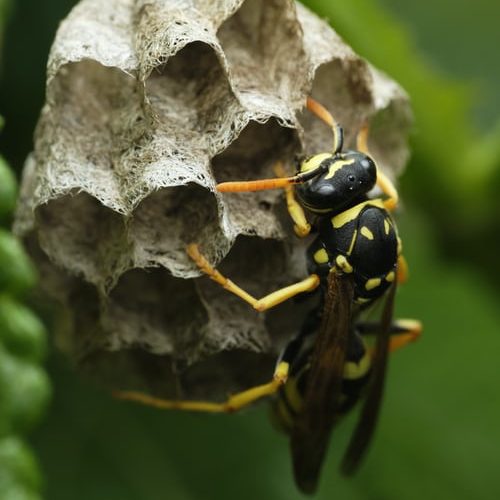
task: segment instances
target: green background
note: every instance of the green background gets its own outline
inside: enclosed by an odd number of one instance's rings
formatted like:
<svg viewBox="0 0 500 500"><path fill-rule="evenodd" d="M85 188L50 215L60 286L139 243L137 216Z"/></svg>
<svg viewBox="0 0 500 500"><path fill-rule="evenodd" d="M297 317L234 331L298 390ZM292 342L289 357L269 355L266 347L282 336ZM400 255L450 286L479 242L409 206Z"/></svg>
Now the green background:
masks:
<svg viewBox="0 0 500 500"><path fill-rule="evenodd" d="M423 339L392 357L384 406L376 438L359 475L347 480L338 475L337 466L354 419L349 419L335 433L317 497L347 499L500 499L499 455L500 451L500 370L499 297L500 261L498 188L500 183L499 161L500 69L498 62L500 3L496 0L414 2L410 0L352 0L346 3L310 0L306 3L328 18L353 47L402 83L412 96L416 119L412 160L401 185L405 207L399 226L411 268L411 281L398 292L397 316L421 318L425 326ZM202 416L166 412L115 402L106 394L76 377L62 357L53 352L48 367L54 383L54 398L46 420L31 437L45 475L46 497L50 500L114 500L259 498L280 499L300 498L293 485L287 443L268 423L266 404L236 416ZM14 6L4 38L0 98L0 112L8 122L0 141L0 149L18 172L30 148L33 129L43 100L44 71L48 50L58 23L74 3L68 0L19 0Z"/></svg>

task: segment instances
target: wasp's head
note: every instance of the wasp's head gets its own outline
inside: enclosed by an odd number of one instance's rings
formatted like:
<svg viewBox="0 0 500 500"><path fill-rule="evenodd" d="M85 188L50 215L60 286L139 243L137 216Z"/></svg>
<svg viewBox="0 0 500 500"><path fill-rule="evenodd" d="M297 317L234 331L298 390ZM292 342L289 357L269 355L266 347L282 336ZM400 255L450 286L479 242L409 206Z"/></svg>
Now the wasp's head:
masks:
<svg viewBox="0 0 500 500"><path fill-rule="evenodd" d="M304 173L318 169L318 174L311 179L296 186L296 191L299 198L304 207L313 212L321 213L342 211L362 200L367 193L374 187L377 177L377 171L374 161L368 156L359 152L350 151L340 154L325 153L316 155L303 161L300 166L300 173Z"/></svg>

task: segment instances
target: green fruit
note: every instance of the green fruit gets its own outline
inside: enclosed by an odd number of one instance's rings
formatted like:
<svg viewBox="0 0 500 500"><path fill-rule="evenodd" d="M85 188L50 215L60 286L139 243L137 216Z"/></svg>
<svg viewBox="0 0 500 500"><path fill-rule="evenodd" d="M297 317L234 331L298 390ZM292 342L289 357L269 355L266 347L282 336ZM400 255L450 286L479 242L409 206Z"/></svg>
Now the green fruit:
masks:
<svg viewBox="0 0 500 500"><path fill-rule="evenodd" d="M14 208L17 196L17 183L13 173L3 158L0 155L0 224L7 220Z"/></svg>
<svg viewBox="0 0 500 500"><path fill-rule="evenodd" d="M0 346L0 436L11 432L24 433L30 430L38 421L45 410L51 394L49 381L46 374L41 368L26 361L16 358L7 352L4 348Z"/></svg>
<svg viewBox="0 0 500 500"><path fill-rule="evenodd" d="M42 360L46 351L46 340L45 329L41 321L27 308L8 296L0 294L0 341L9 352L20 357L37 362Z"/></svg>
<svg viewBox="0 0 500 500"><path fill-rule="evenodd" d="M40 489L41 483L41 478L35 458L27 446L18 437L8 437L0 440L0 498L3 500L33 500L41 498L36 492Z"/></svg>
<svg viewBox="0 0 500 500"><path fill-rule="evenodd" d="M23 248L19 241L6 230L0 229L0 291L4 292L19 293L28 289L35 285L36 278L36 273L32 264L25 253Z"/></svg>

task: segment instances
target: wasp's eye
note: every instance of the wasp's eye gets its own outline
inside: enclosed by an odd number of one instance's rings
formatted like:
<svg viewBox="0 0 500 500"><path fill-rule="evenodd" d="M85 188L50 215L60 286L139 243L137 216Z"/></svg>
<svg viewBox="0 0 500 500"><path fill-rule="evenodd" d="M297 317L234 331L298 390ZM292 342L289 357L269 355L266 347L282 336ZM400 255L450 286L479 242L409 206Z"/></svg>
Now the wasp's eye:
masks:
<svg viewBox="0 0 500 500"><path fill-rule="evenodd" d="M349 174L348 179L350 182L354 182L356 179L354 175L350 175Z"/></svg>

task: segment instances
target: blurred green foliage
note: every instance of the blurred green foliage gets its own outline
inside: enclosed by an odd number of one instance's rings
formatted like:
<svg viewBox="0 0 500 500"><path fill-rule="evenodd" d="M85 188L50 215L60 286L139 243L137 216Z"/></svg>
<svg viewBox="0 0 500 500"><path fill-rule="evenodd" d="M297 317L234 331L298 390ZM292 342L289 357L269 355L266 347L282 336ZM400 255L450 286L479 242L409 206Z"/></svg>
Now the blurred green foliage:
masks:
<svg viewBox="0 0 500 500"><path fill-rule="evenodd" d="M50 384L46 373L40 365L45 353L45 330L43 325L30 309L20 303L20 298L35 284L36 274L19 241L7 230L0 227L0 499L5 500L40 500L40 493L42 482L37 462L30 448L24 443L24 437L39 421L47 406L50 394ZM17 195L17 185L15 177L4 159L0 155L0 225L5 227L11 219ZM0 0L0 48L3 34L3 25L8 13L8 2ZM3 127L3 118L0 116L0 133Z"/></svg>
<svg viewBox="0 0 500 500"><path fill-rule="evenodd" d="M353 423L352 418L336 431L317 498L366 499L497 499L500 495L500 482L497 477L500 408L497 353L500 349L498 295L499 210L500 154L499 100L500 66L495 61L500 43L497 25L500 13L498 0L414 2L410 0L306 0L306 4L327 18L352 47L403 84L413 99L416 123L412 140L414 156L403 181L402 192L406 207L400 226L411 271L411 281L398 292L397 316L422 318L425 328L422 340L393 356L379 429L367 460L357 476L349 480L339 477L336 467ZM51 500L112 500L261 498L284 499L300 498L293 485L287 442L269 426L264 404L241 415L213 417L164 412L113 401L108 395L79 380L62 359L52 352L50 367L57 388L50 415L33 437L47 480L47 497ZM7 35L0 95L0 110L9 118L1 149L18 171L31 146L32 131L42 103L46 55L58 22L73 4L73 0L19 0ZM14 478L36 491L40 483L30 453L19 441L0 439L0 498L4 498L2 487ZM1 342L22 359L37 360L44 349L36 322L23 315L17 303L10 318L21 336L13 338L5 326ZM0 361L2 373L17 369L12 363ZM3 310L13 305L0 300L0 330ZM21 390L31 391L29 372ZM450 263L450 255L462 257L462 263ZM478 104L479 94L490 98ZM405 21L396 21L395 12Z"/></svg>

